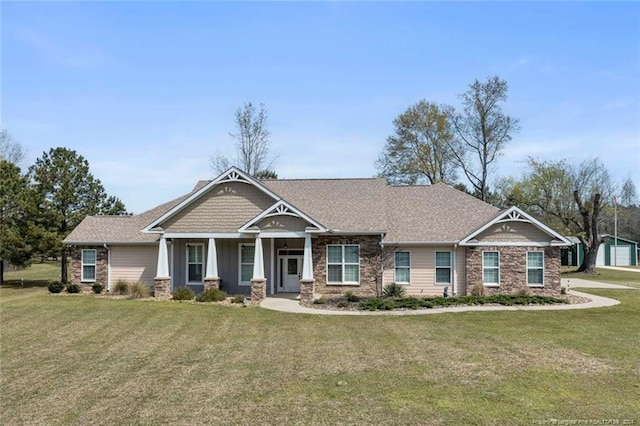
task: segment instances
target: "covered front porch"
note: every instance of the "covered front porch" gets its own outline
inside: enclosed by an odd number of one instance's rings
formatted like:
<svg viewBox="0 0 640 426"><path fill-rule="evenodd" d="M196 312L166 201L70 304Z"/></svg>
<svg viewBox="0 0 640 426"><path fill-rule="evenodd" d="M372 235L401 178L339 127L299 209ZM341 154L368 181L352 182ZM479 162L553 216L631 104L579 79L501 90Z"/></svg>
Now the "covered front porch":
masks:
<svg viewBox="0 0 640 426"><path fill-rule="evenodd" d="M159 239L156 277L154 281L156 298L170 298L173 291L180 287L187 287L198 293L211 288L219 288L231 295L241 294L249 297L253 300L262 300L268 295L287 293L300 294L301 298L313 300L314 284L312 252L312 235L306 232L286 233L262 233L251 234L186 234L166 233Z"/></svg>

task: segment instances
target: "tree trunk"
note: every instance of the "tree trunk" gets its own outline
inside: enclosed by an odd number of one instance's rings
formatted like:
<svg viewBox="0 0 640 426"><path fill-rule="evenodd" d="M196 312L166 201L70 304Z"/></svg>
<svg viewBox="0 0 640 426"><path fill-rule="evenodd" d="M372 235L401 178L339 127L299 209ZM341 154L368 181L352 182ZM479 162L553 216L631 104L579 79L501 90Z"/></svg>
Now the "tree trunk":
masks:
<svg viewBox="0 0 640 426"><path fill-rule="evenodd" d="M61 253L61 281L63 284L67 284L67 254L66 247L63 247Z"/></svg>
<svg viewBox="0 0 640 426"><path fill-rule="evenodd" d="M592 243L587 246L583 244L584 250L584 258L577 272L581 272L587 274L596 274L596 259L599 245L601 245L597 239Z"/></svg>
<svg viewBox="0 0 640 426"><path fill-rule="evenodd" d="M0 285L4 285L4 259L0 259Z"/></svg>

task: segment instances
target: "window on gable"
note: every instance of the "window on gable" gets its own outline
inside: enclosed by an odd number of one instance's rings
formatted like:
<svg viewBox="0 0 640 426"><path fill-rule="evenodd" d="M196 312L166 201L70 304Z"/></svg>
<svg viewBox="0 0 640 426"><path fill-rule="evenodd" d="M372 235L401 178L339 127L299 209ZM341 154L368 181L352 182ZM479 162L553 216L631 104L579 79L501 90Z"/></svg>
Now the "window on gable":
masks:
<svg viewBox="0 0 640 426"><path fill-rule="evenodd" d="M544 253L540 251L528 251L527 254L527 284L531 286L542 286L544 282Z"/></svg>
<svg viewBox="0 0 640 426"><path fill-rule="evenodd" d="M331 284L359 284L359 268L360 266L359 245L327 245L327 282Z"/></svg>
<svg viewBox="0 0 640 426"><path fill-rule="evenodd" d="M81 255L81 281L88 282L96 282L96 271L97 251L94 249L83 249Z"/></svg>
<svg viewBox="0 0 640 426"><path fill-rule="evenodd" d="M483 253L483 285L495 286L499 285L500 279L499 256L499 252L495 251L487 251Z"/></svg>
<svg viewBox="0 0 640 426"><path fill-rule="evenodd" d="M452 266L451 251L435 251L435 261L436 285L450 285L452 281Z"/></svg>
<svg viewBox="0 0 640 426"><path fill-rule="evenodd" d="M401 284L410 284L410 251L395 251L395 267L394 282Z"/></svg>
<svg viewBox="0 0 640 426"><path fill-rule="evenodd" d="M187 247L187 282L192 283L198 283L203 282L204 251L204 246L201 244L188 244Z"/></svg>
<svg viewBox="0 0 640 426"><path fill-rule="evenodd" d="M253 276L254 262L255 248L255 244L240 244L240 285L250 285Z"/></svg>

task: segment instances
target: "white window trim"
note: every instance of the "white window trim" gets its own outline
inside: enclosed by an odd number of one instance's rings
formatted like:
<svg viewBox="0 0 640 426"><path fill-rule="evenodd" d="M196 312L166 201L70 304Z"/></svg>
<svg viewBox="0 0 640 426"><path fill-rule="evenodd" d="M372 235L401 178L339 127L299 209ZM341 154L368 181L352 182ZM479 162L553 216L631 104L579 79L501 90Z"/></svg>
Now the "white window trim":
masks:
<svg viewBox="0 0 640 426"><path fill-rule="evenodd" d="M396 250L398 251L394 251L394 282L397 284L406 285L410 285L411 279L411 251L409 250ZM409 253L409 266L402 266L398 267L396 264L396 253ZM400 281L397 279L396 272L397 268L402 268L409 269L409 281Z"/></svg>
<svg viewBox="0 0 640 426"><path fill-rule="evenodd" d="M205 263L205 256L204 243L187 243L185 246L185 284L196 285L204 283ZM198 246L202 248L202 275L203 279L200 281L189 281L189 266L190 264L189 259L189 255L188 251L190 246ZM199 264L194 262L191 264Z"/></svg>
<svg viewBox="0 0 640 426"><path fill-rule="evenodd" d="M238 286L251 286L251 280L247 281L242 281L242 246L250 246L255 248L255 243L239 243L238 248ZM254 260L252 259L250 263L245 263L245 265L250 265L248 264L254 265Z"/></svg>
<svg viewBox="0 0 640 426"><path fill-rule="evenodd" d="M325 252L326 256L326 269L327 285L346 285L359 286L360 284L360 244L327 244ZM344 251L346 246L357 246L358 248L358 281L344 281L345 275L345 265L357 265L354 263L345 263L345 253ZM329 257L328 253L329 247L341 247L342 253L342 260L340 264L342 267L342 282L329 281L329 265L338 265L338 263L329 263Z"/></svg>
<svg viewBox="0 0 640 426"><path fill-rule="evenodd" d="M527 251L526 260L526 267L527 265L526 276L527 286L532 287L544 287L545 278L544 269L545 271L544 265L545 267L544 252L542 251ZM540 267L535 267L530 268L536 270L541 269L542 271L542 282L541 284L535 283L533 284L529 283L529 253L540 253L542 256L542 266Z"/></svg>
<svg viewBox="0 0 640 426"><path fill-rule="evenodd" d="M501 279L500 266L501 261L500 258L500 251L494 250L489 250L485 251L482 251L482 276L483 286L488 287L499 287L500 285L500 277ZM485 280L485 265L484 254L487 253L497 253L498 255L498 266L496 267L489 267L492 269L497 269L498 271L498 282L496 283L486 283Z"/></svg>
<svg viewBox="0 0 640 426"><path fill-rule="evenodd" d="M453 281L453 256L451 251L443 250L436 250L434 253L434 279L435 285L442 286L451 286ZM437 253L449 253L449 266L447 267L442 266L440 267L437 266ZM439 282L437 280L437 269L444 269L449 268L449 280L447 283Z"/></svg>
<svg viewBox="0 0 640 426"><path fill-rule="evenodd" d="M97 276L97 250L95 249L82 249L81 254L81 282L96 282ZM94 268L94 278L91 279L85 278L84 273L84 267L86 266L93 266ZM95 261L91 264L87 263L84 262L85 252L87 252L90 251L94 252L94 257Z"/></svg>

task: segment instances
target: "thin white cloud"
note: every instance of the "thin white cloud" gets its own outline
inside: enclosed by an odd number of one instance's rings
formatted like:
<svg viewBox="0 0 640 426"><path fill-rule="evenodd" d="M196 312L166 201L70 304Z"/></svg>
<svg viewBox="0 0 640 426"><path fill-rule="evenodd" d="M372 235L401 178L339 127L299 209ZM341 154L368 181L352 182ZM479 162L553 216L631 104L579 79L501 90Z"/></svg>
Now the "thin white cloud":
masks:
<svg viewBox="0 0 640 426"><path fill-rule="evenodd" d="M23 27L17 29L15 32L16 37L32 50L46 63L71 68L79 68L84 69L98 67L107 62L107 57L101 50L94 46L83 45L79 44L70 45L58 40L54 40L52 36L29 28Z"/></svg>

